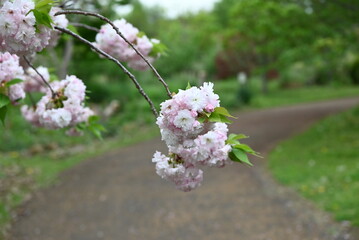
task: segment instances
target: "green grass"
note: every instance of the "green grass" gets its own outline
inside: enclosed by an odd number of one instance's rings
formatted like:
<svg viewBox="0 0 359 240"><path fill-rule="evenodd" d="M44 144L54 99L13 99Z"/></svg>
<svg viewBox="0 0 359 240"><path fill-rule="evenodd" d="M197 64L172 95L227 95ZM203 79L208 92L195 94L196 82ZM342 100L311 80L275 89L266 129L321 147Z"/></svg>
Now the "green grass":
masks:
<svg viewBox="0 0 359 240"><path fill-rule="evenodd" d="M359 140L358 136L359 132L359 106L354 109L338 115L332 116L320 122L307 131L287 141L280 144L269 156L269 167L276 179L284 184L292 187L304 196L312 200L325 210L333 213L336 219L340 221L345 220L351 221L353 225L359 226Z"/></svg>
<svg viewBox="0 0 359 240"><path fill-rule="evenodd" d="M310 87L293 89L287 89L283 90L277 89L271 91L266 95L258 95L254 97L251 107L258 108L265 108L281 106L298 104L299 103L303 103L319 101L346 97L359 96L359 88L351 86L342 86L338 87L330 86L314 86Z"/></svg>

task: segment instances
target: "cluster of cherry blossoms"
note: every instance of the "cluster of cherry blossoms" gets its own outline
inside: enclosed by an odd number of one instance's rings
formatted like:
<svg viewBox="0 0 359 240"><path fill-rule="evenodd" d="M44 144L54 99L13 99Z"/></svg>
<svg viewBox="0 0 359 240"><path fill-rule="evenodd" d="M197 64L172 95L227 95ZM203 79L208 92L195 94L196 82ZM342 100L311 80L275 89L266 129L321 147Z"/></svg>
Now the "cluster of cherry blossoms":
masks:
<svg viewBox="0 0 359 240"><path fill-rule="evenodd" d="M11 54L7 52L2 54L0 51L0 93L6 95L13 104L22 99L25 98L24 86L22 82L14 81L12 80L16 79L22 79L24 75L24 71L19 62L19 58L17 55Z"/></svg>
<svg viewBox="0 0 359 240"><path fill-rule="evenodd" d="M35 3L31 0L16 0L12 1L0 1L0 51L20 55L28 55L37 52L39 52L49 45L53 46L57 43L59 32L50 27L36 22L34 11L37 11L37 14L41 14L36 8ZM53 25L57 25L63 27L67 27L68 21L65 16L54 16L55 13L61 9L54 7L52 7L49 13Z"/></svg>
<svg viewBox="0 0 359 240"><path fill-rule="evenodd" d="M40 66L35 70L30 68L25 71L19 64L19 58L16 54L4 53L0 53L0 96L6 96L13 104L17 104L20 100L25 98L26 93L37 92L41 92L45 94L37 104L33 106L22 105L21 111L25 119L36 126L51 129L55 129L69 127L73 128L67 133L73 135L78 133L75 129L76 125L80 123L87 122L90 116L94 115L93 111L84 105L86 87L81 80L74 76L67 76L63 81L54 81L50 83L50 75L47 68ZM45 87L43 80L47 81L51 88ZM40 72L41 76L36 71Z"/></svg>
<svg viewBox="0 0 359 240"><path fill-rule="evenodd" d="M53 0L44 1L28 0L0 0L0 120L4 122L8 104L19 105L21 100L26 98L26 93L38 92L44 94L37 104L33 101L32 106L22 105L21 111L25 119L36 126L50 129L69 128L68 135L78 135L84 128L89 127L94 134L98 136L103 127L98 124L90 117L94 115L93 111L84 105L86 86L76 76L67 76L65 80L50 82L50 75L47 68L43 67L34 68L28 60L27 56L33 56L47 47L52 47L57 44L60 34L54 27L67 28L69 23L66 17L62 14L55 16L61 9L54 6L58 3ZM126 41L119 36L109 23L102 27L100 32L96 37L95 45L122 61L126 61L129 67L144 71L148 66L145 62ZM159 49L159 40L149 39L134 26L122 19L114 22L125 37L131 43L152 63L163 50ZM31 67L24 70L25 63Z"/></svg>
<svg viewBox="0 0 359 240"><path fill-rule="evenodd" d="M203 178L203 171L199 168L203 166L208 166L223 167L229 163L228 156L232 146L226 143L228 129L226 123L211 121L209 117L219 106L219 96L213 92L213 83L205 83L201 88L193 87L186 90L180 90L173 98L166 101L161 104L161 113L156 122L160 128L162 137L169 149L169 155L166 156L157 151L151 160L156 163L156 171L159 176L170 181L174 182L177 188L184 191L189 191L199 186Z"/></svg>
<svg viewBox="0 0 359 240"><path fill-rule="evenodd" d="M85 122L95 113L92 110L84 105L85 93L86 88L82 81L75 76L67 76L64 80L51 82L51 86L54 92L46 91L46 95L44 95L36 105L36 106L32 108L26 105L21 108L22 113L27 120L35 125L51 129L56 129L68 127L72 127L68 133L73 136L76 132L75 126L80 123Z"/></svg>
<svg viewBox="0 0 359 240"><path fill-rule="evenodd" d="M127 62L129 67L138 70L145 70L149 67L146 63L123 38L117 34L114 28L110 24L106 24L101 27L99 32L96 36L96 41L94 45L117 59L120 61ZM119 30L126 39L133 44L136 49L152 64L159 55L159 54L154 52L153 49L155 45L160 44L158 39L150 39L142 33L135 27L124 19L116 20L113 23Z"/></svg>
<svg viewBox="0 0 359 240"><path fill-rule="evenodd" d="M85 105L86 93L86 87L82 81L75 76L71 75L60 81L51 81L48 69L41 66L35 69L28 60L26 56L42 51L46 46L55 46L58 40L60 32L52 28L58 26L60 30L81 40L80 36L68 30L60 29L68 27L68 20L63 14L72 12L68 11L55 16L61 9L53 6L57 1L53 0L34 1L30 0L0 0L0 120L4 123L6 113L8 105L17 105L29 94L32 105L23 105L20 110L24 118L35 126L50 129L66 128L68 136L80 135L86 127L99 137L104 128L94 120L94 112ZM213 92L213 83L205 83L200 87L189 87L185 90L181 90L170 99L161 104L161 111L156 123L160 128L162 139L166 142L169 152L167 156L157 151L151 160L156 164L156 171L159 176L174 183L178 189L187 192L201 185L203 178L202 167L223 167L231 162L228 158L234 161L251 164L248 159L247 154L258 154L245 144L241 144L238 140L247 137L243 135L228 134L227 117L232 117L219 103L219 96ZM149 66L133 48L137 49L151 64L167 49L156 39L150 39L136 28L125 20L121 19L112 23L121 33L120 35L110 23L102 26L93 44L83 41L91 47L100 49L122 62L127 62L128 66L137 70L146 70ZM30 95L34 92L41 95L41 99L36 103ZM25 70L19 62L22 57L29 67ZM149 103L153 104L146 94L140 91ZM82 11L83 16L89 14ZM153 111L156 116L156 111L153 107ZM170 94L169 88L164 84ZM136 85L137 80L133 79Z"/></svg>

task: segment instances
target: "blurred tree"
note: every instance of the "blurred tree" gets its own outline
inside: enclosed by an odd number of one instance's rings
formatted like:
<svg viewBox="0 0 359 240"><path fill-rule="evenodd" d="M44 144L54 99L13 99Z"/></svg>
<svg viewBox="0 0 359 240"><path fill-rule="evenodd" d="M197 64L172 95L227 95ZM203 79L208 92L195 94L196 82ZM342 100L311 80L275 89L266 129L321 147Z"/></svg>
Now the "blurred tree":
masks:
<svg viewBox="0 0 359 240"><path fill-rule="evenodd" d="M289 68L293 63L319 57L323 59L328 59L324 63L327 72L324 77L328 83L333 76L333 66L339 64L334 60L328 60L338 55L338 50L346 44L352 46L357 38L353 37L353 29L358 23L358 13L352 10L359 8L359 1L347 1L306 0L242 0L238 1L230 0L223 0L216 4L213 12L222 29L223 39L222 50L217 57L217 69L220 77L234 76L239 72L243 71L248 73L253 72L262 75L263 82L262 87L263 92L267 91L268 78L280 69ZM325 39L334 44L327 44L325 48L318 48L318 44Z"/></svg>

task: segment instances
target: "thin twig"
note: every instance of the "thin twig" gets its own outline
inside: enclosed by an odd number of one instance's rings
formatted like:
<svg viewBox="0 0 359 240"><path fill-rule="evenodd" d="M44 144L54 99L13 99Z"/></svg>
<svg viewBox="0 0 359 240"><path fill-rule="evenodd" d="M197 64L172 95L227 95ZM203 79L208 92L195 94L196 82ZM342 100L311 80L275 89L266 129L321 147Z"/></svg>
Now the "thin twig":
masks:
<svg viewBox="0 0 359 240"><path fill-rule="evenodd" d="M82 37L71 31L67 29L55 26L54 28L64 33L68 34L86 44L92 49L96 52L100 54L110 60L116 63L131 80L132 80L139 92L146 100L149 104L152 111L155 116L158 117L158 113L153 103L146 93L144 91L139 83L133 74L126 69L118 60L100 49L95 46L90 42Z"/></svg>
<svg viewBox="0 0 359 240"><path fill-rule="evenodd" d="M24 59L27 64L39 75L45 85L49 88L51 92L53 97L56 95L54 91L50 85L45 79L42 75L30 62L24 55L23 57Z"/></svg>
<svg viewBox="0 0 359 240"><path fill-rule="evenodd" d="M80 27L90 30L97 32L98 32L101 30L95 27L90 26L86 24L74 22L72 22L68 24L75 26L76 27Z"/></svg>
<svg viewBox="0 0 359 240"><path fill-rule="evenodd" d="M78 10L62 10L64 11L59 11L55 13L55 16L63 14L75 14L96 17L106 22L112 26L112 27L121 38L134 49L134 50L146 63L151 69L158 79L162 84L164 86L168 96L172 99L172 95L167 84L163 79L158 72L149 61L145 58L141 52L137 50L137 49L131 42L127 40L117 27L116 27L112 21L105 17L99 14L95 13Z"/></svg>

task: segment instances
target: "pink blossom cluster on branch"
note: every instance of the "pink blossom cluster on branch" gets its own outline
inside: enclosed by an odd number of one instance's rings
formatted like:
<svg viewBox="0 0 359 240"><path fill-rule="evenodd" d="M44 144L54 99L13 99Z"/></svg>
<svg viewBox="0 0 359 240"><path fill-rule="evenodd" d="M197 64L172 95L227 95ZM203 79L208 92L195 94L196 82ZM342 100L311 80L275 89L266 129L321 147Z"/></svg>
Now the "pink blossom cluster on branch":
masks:
<svg viewBox="0 0 359 240"><path fill-rule="evenodd" d="M21 112L26 120L36 126L51 129L67 128L67 135L79 135L87 128L100 138L104 128L97 121L93 111L85 105L86 87L82 81L75 76L71 75L60 81L51 81L48 69L42 66L35 68L25 56L41 51L46 47L56 45L60 32L65 33L77 39L102 56L116 63L135 85L139 92L149 104L152 111L157 118L157 124L161 131L162 138L167 144L169 153L167 156L157 151L151 160L156 164L156 171L159 176L174 183L178 189L187 192L201 185L203 178L202 167L223 167L230 162L228 157L233 161L250 164L247 154L258 154L248 146L239 142L245 135L228 134L228 128L226 123L231 123L226 117L232 117L225 108L220 107L219 96L213 92L213 83L205 83L200 87L189 87L185 90L181 90L176 94L172 95L167 85L152 64L161 54L165 53L166 47L155 39L150 39L129 23L122 19L113 22L99 14L75 10L64 10L54 7L56 0L45 0L41 1L23 0L4 1L0 0L0 119L3 125L8 106L17 104L28 95L32 103L31 107L25 104L21 108ZM161 104L161 112L159 116L150 97L144 91L135 77L121 62L127 62L129 67L139 70L146 70L149 66L164 87L170 99ZM64 14L77 14L96 17L106 22L96 36L96 42L92 43L74 32L66 28L69 23ZM36 103L32 96L32 92L43 93L41 99ZM19 55L29 67L25 72L19 61Z"/></svg>
<svg viewBox="0 0 359 240"><path fill-rule="evenodd" d="M217 122L201 121L201 117L211 114L219 106L219 96L213 92L213 83L204 83L200 88L194 87L184 90L180 90L173 98L166 101L161 104L161 113L157 121L157 123L161 130L162 140L164 140L169 150L169 156L156 152L152 160L156 165L156 171L161 177L170 181L174 182L177 188L184 191L189 191L199 186L203 178L203 171L198 167L207 166L224 167L228 162L228 154L231 150L231 146L226 143L228 129L226 123Z"/></svg>
<svg viewBox="0 0 359 240"><path fill-rule="evenodd" d="M25 118L34 125L50 129L56 129L68 127L75 128L78 123L87 122L90 116L94 115L94 112L89 108L84 105L86 87L81 80L74 76L67 76L64 80L51 82L51 86L54 92L53 94L50 90L46 90L46 95L42 97L35 107L31 107L24 105L21 110ZM67 133L75 133L76 131L72 130Z"/></svg>
<svg viewBox="0 0 359 240"><path fill-rule="evenodd" d="M24 98L25 98L25 94L24 87L23 83L21 82L14 84L9 85L13 79L19 79L23 78L24 74L24 70L19 63L19 58L17 55L8 53L9 52L1 53L0 51L0 89L3 89L3 93L8 96L11 102L14 103Z"/></svg>
<svg viewBox="0 0 359 240"><path fill-rule="evenodd" d="M59 33L55 30L41 24L37 24L33 10L35 9L35 3L31 0L16 0L12 1L0 1L0 52L8 52L19 55L29 55L42 50L51 43L52 46L56 45ZM50 14L52 20L54 25L58 25L63 27L67 26L68 22L65 16L54 16L55 12L59 10L59 8L52 8Z"/></svg>
<svg viewBox="0 0 359 240"><path fill-rule="evenodd" d="M142 71L148 69L148 65L146 63L134 50L124 39L119 36L110 24L106 24L101 27L100 32L96 36L96 41L94 45L112 56L123 62L128 62L128 66L134 69ZM124 37L136 47L150 63L153 63L158 56L158 55L152 52L154 44L158 44L160 40L154 39L150 39L142 33L135 27L124 19L120 19L113 22L116 27L120 30Z"/></svg>

